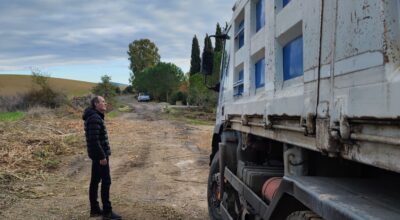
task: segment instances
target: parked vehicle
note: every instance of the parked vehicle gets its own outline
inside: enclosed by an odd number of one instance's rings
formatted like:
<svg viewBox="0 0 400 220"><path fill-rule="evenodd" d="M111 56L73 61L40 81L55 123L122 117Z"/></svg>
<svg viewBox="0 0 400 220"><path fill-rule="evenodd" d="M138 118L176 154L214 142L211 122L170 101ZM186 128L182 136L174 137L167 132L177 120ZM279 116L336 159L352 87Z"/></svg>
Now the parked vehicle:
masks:
<svg viewBox="0 0 400 220"><path fill-rule="evenodd" d="M384 0L325 0L315 1L293 0L237 0L233 8L233 16L224 34L216 37L224 39L225 43L220 74L220 85L216 124L212 140L212 150L208 183L208 198L209 214L212 219L400 219L400 24L400 1ZM209 74L213 71L207 64L211 56L205 55L202 63L205 74Z"/></svg>
<svg viewBox="0 0 400 220"><path fill-rule="evenodd" d="M147 94L143 93L139 93L137 98L138 102L145 102L150 101L150 96Z"/></svg>

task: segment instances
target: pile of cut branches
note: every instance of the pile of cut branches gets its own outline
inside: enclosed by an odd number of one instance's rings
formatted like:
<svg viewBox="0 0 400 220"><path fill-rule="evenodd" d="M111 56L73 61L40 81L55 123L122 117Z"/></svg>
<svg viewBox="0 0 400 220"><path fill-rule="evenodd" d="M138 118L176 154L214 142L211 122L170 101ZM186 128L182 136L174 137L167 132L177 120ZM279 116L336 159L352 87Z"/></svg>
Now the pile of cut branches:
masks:
<svg viewBox="0 0 400 220"><path fill-rule="evenodd" d="M48 170L56 168L60 162L62 156L83 152L84 148L84 140L81 120L77 119L64 118L57 116L52 112L42 112L41 116L28 112L27 116L23 120L14 122L0 122L0 173L5 172L10 173L31 173L40 170Z"/></svg>

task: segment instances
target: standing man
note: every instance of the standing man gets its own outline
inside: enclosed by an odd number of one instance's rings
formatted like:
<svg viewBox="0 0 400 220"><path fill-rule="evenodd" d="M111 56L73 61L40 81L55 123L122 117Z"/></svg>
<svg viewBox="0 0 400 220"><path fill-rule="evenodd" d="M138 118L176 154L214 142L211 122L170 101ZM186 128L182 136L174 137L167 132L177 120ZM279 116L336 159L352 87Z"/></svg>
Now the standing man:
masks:
<svg viewBox="0 0 400 220"><path fill-rule="evenodd" d="M96 96L91 101L91 106L85 110L83 116L87 147L88 155L92 161L91 178L89 191L90 207L90 215L91 217L103 215L103 219L121 219L121 217L112 211L111 203L109 200L109 193L111 182L109 163L109 157L111 154L106 127L104 121L104 113L105 113L107 104L102 96ZM101 180L101 198L103 206L103 210L100 209L99 202L97 201L98 193L98 185Z"/></svg>

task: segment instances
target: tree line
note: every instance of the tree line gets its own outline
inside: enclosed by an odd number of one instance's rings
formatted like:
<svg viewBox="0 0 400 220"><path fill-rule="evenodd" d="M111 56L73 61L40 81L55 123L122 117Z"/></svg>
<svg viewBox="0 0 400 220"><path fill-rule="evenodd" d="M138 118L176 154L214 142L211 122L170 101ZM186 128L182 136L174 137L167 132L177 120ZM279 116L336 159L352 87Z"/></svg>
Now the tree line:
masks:
<svg viewBox="0 0 400 220"><path fill-rule="evenodd" d="M210 87L214 87L218 84L220 75L219 74L220 65L222 56L223 42L221 38L215 38L215 46L214 48L210 38L207 33L204 39L204 44L201 58L202 56L203 58L205 53L211 53L213 57L213 63L211 64L214 68L212 74L207 81L201 73L201 67L200 48L196 34L193 38L192 42L191 63L191 67L189 73L189 81L188 100L190 104L204 107L208 108L212 108L216 106L218 98L218 93L215 91L209 89ZM216 28L215 35L220 35L222 31L218 22Z"/></svg>
<svg viewBox="0 0 400 220"><path fill-rule="evenodd" d="M222 39L215 39L215 47L213 47L212 42L207 33L204 39L203 53L208 52L213 54L214 60L213 59L214 70L206 85L204 81L204 76L200 73L201 69L200 46L196 35L195 34L192 40L190 71L185 75L182 70L174 64L162 62L161 63L157 45L149 39L142 39L136 40L129 44L127 53L129 57L130 65L130 82L133 90L138 93L143 92L148 93L155 101L164 101L174 103L177 101L181 101L185 104L195 105L208 108L212 108L216 106L218 94L214 91L207 89L207 87L215 86L219 80L219 67L222 55L222 50L223 46ZM217 23L215 35L221 34L221 27Z"/></svg>
<svg viewBox="0 0 400 220"><path fill-rule="evenodd" d="M157 47L150 39L142 39L136 40L129 44L128 54L130 63L130 85L123 90L111 82L111 77L107 75L101 76L101 82L96 85L92 90L93 94L104 96L112 106L116 103L115 96L124 93L135 93L143 92L147 93L156 101L165 101L175 105L175 101L180 101L184 104L194 105L211 109L215 108L217 101L218 93L207 88L216 86L219 81L219 70L222 54L223 44L222 39L216 38L214 48L210 37L206 34L204 40L203 55L205 52L212 53L214 58L213 63L214 68L211 77L205 82L204 77L201 73L201 68L200 47L196 34L192 40L190 70L186 74L177 66L171 63L161 62ZM66 96L51 89L48 83L49 76L39 71L32 71L32 76L33 82L39 86L40 90L33 90L19 99L22 100L14 103L9 109L21 109L31 105L41 105L53 108L58 107L66 102ZM215 35L221 34L221 27L217 23ZM18 103L25 103L23 105Z"/></svg>

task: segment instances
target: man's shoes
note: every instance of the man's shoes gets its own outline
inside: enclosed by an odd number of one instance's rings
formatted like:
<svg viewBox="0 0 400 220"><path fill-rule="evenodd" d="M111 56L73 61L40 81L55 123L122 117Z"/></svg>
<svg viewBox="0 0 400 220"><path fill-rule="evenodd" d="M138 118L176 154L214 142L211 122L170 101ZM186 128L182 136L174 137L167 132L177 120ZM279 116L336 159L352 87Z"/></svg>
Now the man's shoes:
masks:
<svg viewBox="0 0 400 220"><path fill-rule="evenodd" d="M121 216L113 212L108 212L110 213L104 213L103 216L103 220L121 220L122 218Z"/></svg>
<svg viewBox="0 0 400 220"><path fill-rule="evenodd" d="M94 217L101 216L103 215L103 211L99 208L95 208L97 209L91 209L90 213L90 217Z"/></svg>

